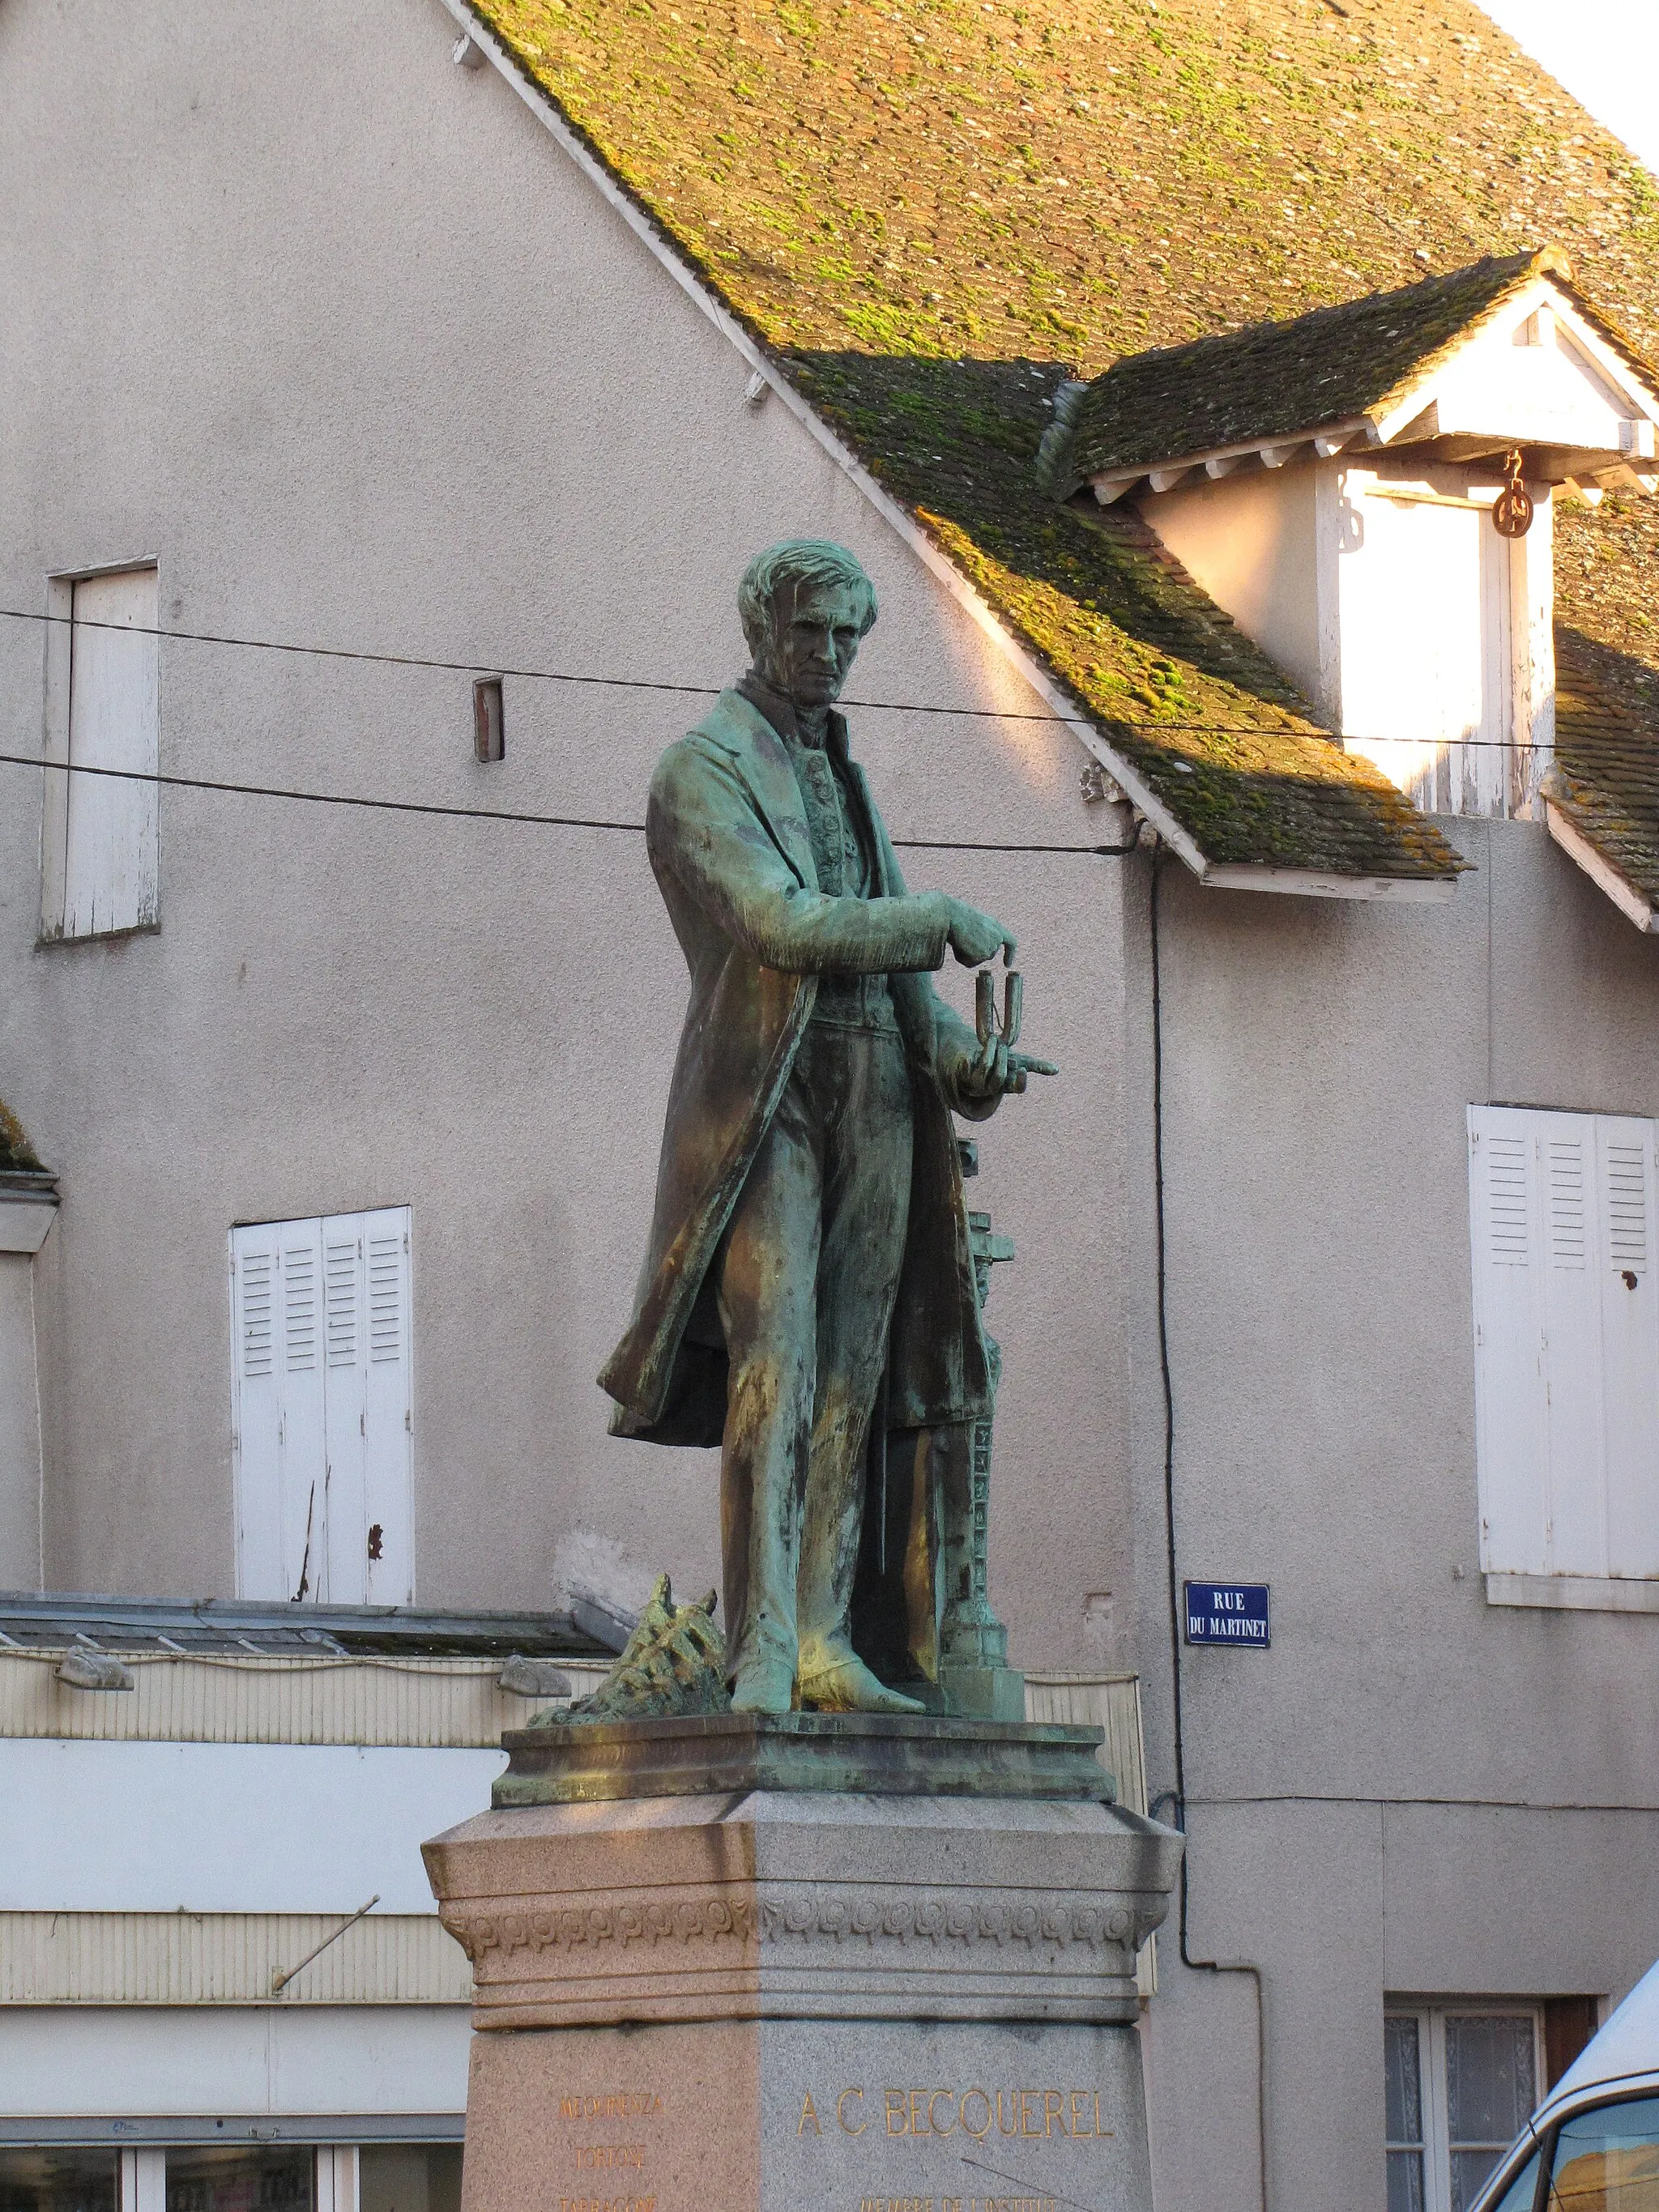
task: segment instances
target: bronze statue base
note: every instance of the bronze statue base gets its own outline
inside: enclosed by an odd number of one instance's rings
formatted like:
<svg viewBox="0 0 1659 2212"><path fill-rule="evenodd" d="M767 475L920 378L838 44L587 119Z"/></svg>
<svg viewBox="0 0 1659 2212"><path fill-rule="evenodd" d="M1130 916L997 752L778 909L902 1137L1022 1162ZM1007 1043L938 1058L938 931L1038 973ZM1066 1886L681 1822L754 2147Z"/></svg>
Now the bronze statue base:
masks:
<svg viewBox="0 0 1659 2212"><path fill-rule="evenodd" d="M1097 1758L1103 1731L1093 1726L951 1717L799 1713L774 1716L726 1711L602 1721L548 1721L502 1736L510 1763L493 1790L495 1808L709 1795L752 1790L1114 1802L1116 1785Z"/></svg>

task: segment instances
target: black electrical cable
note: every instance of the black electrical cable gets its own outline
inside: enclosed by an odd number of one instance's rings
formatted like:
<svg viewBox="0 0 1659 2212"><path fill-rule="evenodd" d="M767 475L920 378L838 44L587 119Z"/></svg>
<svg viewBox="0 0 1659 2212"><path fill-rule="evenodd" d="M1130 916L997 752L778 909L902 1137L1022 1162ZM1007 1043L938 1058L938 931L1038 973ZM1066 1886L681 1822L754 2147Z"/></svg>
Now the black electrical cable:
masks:
<svg viewBox="0 0 1659 2212"><path fill-rule="evenodd" d="M617 831L644 836L645 824L605 817L592 817L484 808L250 784L166 773L44 761L38 756L0 752L0 764L52 770L61 775L88 775L162 787L390 812L533 825ZM1120 857L1136 849L1134 840L1121 846L897 837L893 842L902 848Z"/></svg>
<svg viewBox="0 0 1659 2212"><path fill-rule="evenodd" d="M714 698L723 686L493 664L203 632L106 623L73 616L0 606L0 618L260 652L473 676L487 675L574 686ZM1219 737L1302 736L1341 748L1366 745L1437 746L1529 753L1543 750L1527 740L1346 733L1341 737L1311 727L1166 720L1133 724L1105 716L1106 724L1139 738L1180 734ZM1094 726L1095 718L1086 708L1072 714L853 697L841 702L848 709L1045 724L1073 730ZM1650 766L1659 744L1632 737L1626 740L1597 744L1601 757L1629 757Z"/></svg>
<svg viewBox="0 0 1659 2212"><path fill-rule="evenodd" d="M315 645L136 624L103 623L78 616L0 607L0 618L156 638L169 642L202 643L251 651L461 674L538 681L568 685L714 698L720 694L723 685L620 677ZM852 698L842 702L848 708L880 711L1050 723L1069 727L1081 726L1088 718L1019 710Z"/></svg>
<svg viewBox="0 0 1659 2212"><path fill-rule="evenodd" d="M1187 1837L1187 1804L1182 1662L1183 1613L1178 1577L1175 1493L1176 1418L1168 1323L1160 894L1165 857L1161 847L1153 858L1149 900L1149 927L1152 1042L1152 1097L1155 1219L1156 1308L1164 1420L1164 1476L1171 1656L1174 1791L1159 1796L1157 1805L1173 1796L1176 1827ZM1248 1974L1254 1984L1257 2020L1259 2181L1261 2212L1268 2212L1267 2062L1264 1993L1261 1970L1256 1965L1193 1957L1188 1942L1189 1847L1182 1854L1178 1880L1178 1946L1181 1962L1187 1969L1216 1974Z"/></svg>

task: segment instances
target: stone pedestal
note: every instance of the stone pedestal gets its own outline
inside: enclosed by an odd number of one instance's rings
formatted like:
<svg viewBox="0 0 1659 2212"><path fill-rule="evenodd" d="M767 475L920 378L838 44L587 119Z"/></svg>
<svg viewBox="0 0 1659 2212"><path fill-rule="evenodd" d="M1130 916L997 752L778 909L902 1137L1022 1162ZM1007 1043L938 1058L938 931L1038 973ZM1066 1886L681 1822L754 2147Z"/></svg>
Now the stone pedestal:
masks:
<svg viewBox="0 0 1659 2212"><path fill-rule="evenodd" d="M1000 1739L1006 1792L1025 1757L1027 1795L918 1795L873 1755L863 1790L847 1787L848 1755L883 1725L802 1727L799 1721L705 1724L639 1722L641 1765L661 1773L664 1728L684 1733L683 1779L695 1784L699 1759L741 1769L744 1735L760 1766L781 1765L791 1787L743 1778L713 1790L499 1805L424 1847L443 1920L474 1964L475 2023L464 2212L928 2212L1148 2211L1150 2199L1136 2020L1135 1951L1164 1916L1179 1861L1179 1838L1106 1802L1098 1766L1058 1795L1057 1769L1099 1731L979 1725ZM543 1791L580 1778L583 1753L573 1745L568 1771L541 1766ZM502 1778L507 1797L538 1780L524 1771Z"/></svg>

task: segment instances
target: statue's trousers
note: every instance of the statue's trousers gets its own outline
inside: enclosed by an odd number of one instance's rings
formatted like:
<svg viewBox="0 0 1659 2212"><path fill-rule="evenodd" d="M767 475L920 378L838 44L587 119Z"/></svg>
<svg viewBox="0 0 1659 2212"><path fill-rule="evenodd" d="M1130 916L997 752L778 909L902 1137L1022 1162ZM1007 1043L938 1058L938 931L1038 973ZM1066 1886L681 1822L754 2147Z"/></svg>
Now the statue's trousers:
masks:
<svg viewBox="0 0 1659 2212"><path fill-rule="evenodd" d="M722 1538L728 1666L732 1676L754 1663L794 1678L798 1643L803 1676L851 1655L847 1623L862 1516L865 1443L884 1364L904 1249L912 1161L912 1086L897 1028L844 1027L810 1022L784 1091L739 1198L715 1262L717 1300L731 1366L722 1468Z"/></svg>

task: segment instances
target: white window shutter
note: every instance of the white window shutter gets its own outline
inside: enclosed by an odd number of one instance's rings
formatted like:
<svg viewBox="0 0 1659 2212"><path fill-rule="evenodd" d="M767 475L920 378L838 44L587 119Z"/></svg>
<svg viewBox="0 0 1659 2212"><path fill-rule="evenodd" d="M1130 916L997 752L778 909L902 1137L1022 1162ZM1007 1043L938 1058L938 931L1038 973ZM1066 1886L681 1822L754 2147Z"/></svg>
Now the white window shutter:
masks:
<svg viewBox="0 0 1659 2212"><path fill-rule="evenodd" d="M234 1424L239 1595L313 1602L410 1604L413 1595L410 1211L398 1208L242 1228L232 1231Z"/></svg>
<svg viewBox="0 0 1659 2212"><path fill-rule="evenodd" d="M1545 1374L1548 1408L1549 1571L1563 1575L1601 1576L1607 1572L1605 1514L1606 1470L1601 1286L1595 1256L1600 1232L1596 1171L1596 1121L1591 1115L1539 1113L1527 1115L1544 1192L1547 1255L1543 1272Z"/></svg>
<svg viewBox="0 0 1659 2212"><path fill-rule="evenodd" d="M238 1595L261 1600L313 1596L325 1476L319 1316L321 1224L313 1220L243 1226L232 1231L233 1417Z"/></svg>
<svg viewBox="0 0 1659 2212"><path fill-rule="evenodd" d="M151 777L159 769L159 610L157 572L151 568L84 579L72 586L68 757L71 766L102 768ZM159 915L159 810L157 786L118 776L72 774L68 780L64 930L68 936L99 934L153 925Z"/></svg>
<svg viewBox="0 0 1659 2212"><path fill-rule="evenodd" d="M277 1230L273 1224L233 1230L230 1241L233 1358L233 1455L236 1528L237 1594L244 1598L283 1595L280 1498L281 1475Z"/></svg>
<svg viewBox="0 0 1659 2212"><path fill-rule="evenodd" d="M1600 1302L1603 1352L1607 1571L1616 1576L1659 1577L1659 1299L1655 1288L1656 1229L1655 1125L1649 1120L1601 1117L1596 1126L1596 1170L1600 1236L1590 1261Z"/></svg>
<svg viewBox="0 0 1659 2212"><path fill-rule="evenodd" d="M326 1217L322 1224L326 1307L325 1422L328 1480L324 1595L332 1603L362 1603L366 1592L363 1530L367 1334L362 1216L351 1214Z"/></svg>
<svg viewBox="0 0 1659 2212"><path fill-rule="evenodd" d="M1471 1232L1474 1310L1477 1461L1482 1568L1486 1571L1540 1573L1547 1571L1548 1482L1548 1410L1544 1373L1542 1273L1546 1246L1544 1195L1532 1115L1514 1109L1472 1106L1468 1110Z"/></svg>
<svg viewBox="0 0 1659 2212"><path fill-rule="evenodd" d="M367 1572L366 1596L370 1603L403 1605L413 1601L413 1547L411 1345L411 1215L408 1207L375 1211L362 1217L368 1320L365 1423L363 1556Z"/></svg>
<svg viewBox="0 0 1659 2212"><path fill-rule="evenodd" d="M278 1224L283 1334L280 1382L283 1398L281 1512L283 1527L283 1597L293 1601L318 1600L327 1486L324 1425L323 1274L321 1221L313 1218Z"/></svg>
<svg viewBox="0 0 1659 2212"><path fill-rule="evenodd" d="M1477 1410L1484 1565L1488 1571L1659 1579L1659 1294L1653 1274L1659 1248L1659 1174L1656 1169L1656 1126L1652 1120L1480 1107L1469 1111L1477 1345Z"/></svg>

